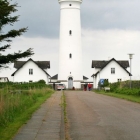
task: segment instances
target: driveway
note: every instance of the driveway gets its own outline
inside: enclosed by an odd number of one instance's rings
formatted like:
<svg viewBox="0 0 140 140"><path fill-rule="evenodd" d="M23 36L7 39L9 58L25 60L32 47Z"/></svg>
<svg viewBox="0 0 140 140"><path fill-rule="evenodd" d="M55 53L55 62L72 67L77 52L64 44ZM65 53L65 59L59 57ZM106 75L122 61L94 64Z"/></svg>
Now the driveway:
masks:
<svg viewBox="0 0 140 140"><path fill-rule="evenodd" d="M65 91L67 106L67 115L69 123L69 134L72 140L140 140L140 104L135 103L131 102L125 100L112 97L94 93L89 91Z"/></svg>

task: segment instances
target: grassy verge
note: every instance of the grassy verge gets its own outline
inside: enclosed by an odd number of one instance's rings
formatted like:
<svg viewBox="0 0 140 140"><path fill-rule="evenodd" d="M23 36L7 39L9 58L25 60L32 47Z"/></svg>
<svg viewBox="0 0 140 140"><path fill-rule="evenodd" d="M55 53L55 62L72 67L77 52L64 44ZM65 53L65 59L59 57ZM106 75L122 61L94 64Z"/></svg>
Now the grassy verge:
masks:
<svg viewBox="0 0 140 140"><path fill-rule="evenodd" d="M6 92L1 93L0 100L1 105L3 105L0 111L0 140L10 140L13 136L23 124L25 124L30 118L33 112L38 109L43 102L52 95L53 91L54 90L43 88L41 89L36 89L28 91L25 91L19 94L15 93L17 94L5 93Z"/></svg>
<svg viewBox="0 0 140 140"><path fill-rule="evenodd" d="M67 113L66 109L67 105L66 101L66 97L64 93L64 92L63 90L62 100L62 104L64 115L65 131L65 140L72 140L70 139L69 130L69 123L67 117Z"/></svg>
<svg viewBox="0 0 140 140"><path fill-rule="evenodd" d="M101 91L98 90L93 91L100 94L102 94L115 97L127 100L134 102L140 103L140 96L134 95L118 94L120 93L117 93L107 92L100 90Z"/></svg>

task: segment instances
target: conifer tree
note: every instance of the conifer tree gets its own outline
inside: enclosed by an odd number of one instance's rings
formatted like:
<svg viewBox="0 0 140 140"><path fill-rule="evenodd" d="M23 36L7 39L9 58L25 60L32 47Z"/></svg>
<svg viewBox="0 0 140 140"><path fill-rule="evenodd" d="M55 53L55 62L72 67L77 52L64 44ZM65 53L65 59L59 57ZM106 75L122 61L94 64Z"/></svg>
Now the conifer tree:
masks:
<svg viewBox="0 0 140 140"><path fill-rule="evenodd" d="M32 50L32 48L30 48L27 50L23 52L20 50L17 52L10 53L6 55L1 54L6 51L8 49L10 49L11 44L9 44L13 41L11 39L21 35L23 35L21 34L27 31L27 28L22 28L17 30L15 29L10 30L5 33L3 30L3 29L6 25L10 25L12 27L14 23L18 21L19 16L13 16L11 15L18 10L16 8L18 7L17 3L13 4L11 4L9 0L0 0L0 70L2 67L7 68L7 65L14 62L15 61L21 58L28 57L34 54Z"/></svg>

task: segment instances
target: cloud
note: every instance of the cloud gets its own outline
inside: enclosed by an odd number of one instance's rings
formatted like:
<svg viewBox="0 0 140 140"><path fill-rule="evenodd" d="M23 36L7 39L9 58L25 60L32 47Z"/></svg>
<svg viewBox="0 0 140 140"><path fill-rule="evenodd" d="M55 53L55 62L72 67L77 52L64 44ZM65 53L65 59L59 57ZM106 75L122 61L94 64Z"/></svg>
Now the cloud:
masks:
<svg viewBox="0 0 140 140"><path fill-rule="evenodd" d="M57 1L48 0L50 1L43 0L39 1L30 0L28 1L18 0L18 4L19 6L17 9L19 10L13 15L20 15L19 20L19 21L15 23L13 27L6 27L6 31L12 28L18 29L19 28L28 27L28 31L24 34L24 36L31 37L41 37L54 38L58 38L59 34L59 21L60 17L59 12L59 5ZM14 3L17 1L15 0L14 0L10 3Z"/></svg>
<svg viewBox="0 0 140 140"><path fill-rule="evenodd" d="M105 60L113 58L113 57L118 60L129 60L128 53L135 53L134 57L132 61L132 73L134 78L140 78L139 74L140 68L138 65L140 62L139 56L140 48L139 50L140 42L140 25L139 27L140 19L139 17L140 13L140 7L139 9L140 1L138 0L90 0L83 0L81 7L82 38L83 56L83 67L84 75L90 78L93 73L91 66L91 60ZM58 59L59 51L58 53L59 43L59 28L60 12L59 5L58 1L48 0L30 0L28 1L18 0L18 5L19 5L16 15L20 15L19 22L16 23L12 28L16 29L28 26L29 30L22 37L14 39L12 45L10 52L17 52L17 50L25 50L29 48L34 48L35 55L32 58L35 60L50 60L51 64L51 68L49 72L52 76L58 73ZM14 70L12 65L10 70L6 70L9 76ZM0 73L0 76L5 76L6 72L4 71ZM17 0L13 0L12 3L16 2ZM4 29L7 30L11 28L9 27Z"/></svg>
<svg viewBox="0 0 140 140"><path fill-rule="evenodd" d="M59 40L57 39L42 38L38 37L34 38L24 37L23 36L14 39L12 44L11 45L11 49L9 49L5 52L8 53L18 52L18 50L20 50L24 51L28 49L29 48L33 48L33 50L35 54L32 56L30 57L35 61L50 61L50 67L51 67L48 71L48 73L52 76L58 73L58 58L59 52L58 54L59 44ZM5 70L5 69L0 70L0 77L6 77L7 75L12 82L12 79L11 74L16 70L13 68L13 64L9 64L10 68ZM24 59L20 59L20 61L25 61L29 59L30 58L22 58Z"/></svg>
<svg viewBox="0 0 140 140"><path fill-rule="evenodd" d="M51 70L49 74L52 75L58 73L57 69L54 67L58 67L58 58L59 52L58 54L59 48L59 40L57 39L42 38L38 37L34 38L21 37L16 39L15 39L12 45L12 50L10 51L17 51L18 49L23 50L30 48L33 48L34 53L35 53L31 58L36 61L50 61ZM26 59L20 59L22 60L26 60L29 58L24 58Z"/></svg>
<svg viewBox="0 0 140 140"><path fill-rule="evenodd" d="M140 1L136 0L114 0L105 0L107 1L102 0L98 1L99 0L89 0L87 1L83 1L83 2L81 6L82 27L85 29L103 29L101 30L108 29L129 29L138 30L140 29L139 25L140 21L139 14L140 16L140 11L139 4L140 6Z"/></svg>
<svg viewBox="0 0 140 140"><path fill-rule="evenodd" d="M83 59L84 71L88 71L92 74L91 64L92 60L107 60L113 58L114 58L117 60L129 60L128 53L133 53L135 54L132 61L132 73L135 79L140 70L140 67L138 67L139 62L140 64L139 54L140 50L139 45L140 47L140 41L139 39L140 35L140 31L126 30L120 30L116 29L114 30L82 30L82 35L83 55Z"/></svg>
<svg viewBox="0 0 140 140"><path fill-rule="evenodd" d="M105 0L107 1L101 0L84 0L82 4L81 5L81 19L82 27L83 29L104 30L110 29L135 30L140 30L140 25L139 27L140 19L139 17L140 13L140 7L139 9L140 1L138 0ZM37 1L31 0L28 1L18 0L18 5L21 7L18 7L18 12L17 10L16 15L20 15L19 21L20 19L20 21L15 24L14 25L15 28L27 27L28 25L28 32L24 34L24 36L31 37L40 37L55 38L59 38L59 33L60 11L60 7L58 1L47 0L40 0L42 1L36 0ZM13 0L12 3L16 2L16 0Z"/></svg>
<svg viewBox="0 0 140 140"><path fill-rule="evenodd" d="M139 56L140 48L139 50L140 42L139 38L140 34L140 31L126 30L118 30L114 29L116 30L82 30L82 37L83 59L83 75L88 76L90 81L92 80L91 76L93 73L93 69L91 68L91 64L92 60L107 60L113 58L117 60L129 60L128 53L133 53L135 54L132 60L132 71L133 77L134 79L138 79L140 78L139 74L140 68L138 65L140 62ZM58 66L59 62L58 58L59 52L59 39L53 39L38 37L31 37L33 38L25 37L21 37L14 39L11 47L12 49L8 51L11 52L19 50L23 50L23 51L29 48L34 48L35 55L31 57L34 59L32 60L39 61L43 60L50 61L51 67L51 69L47 72L52 76L58 73ZM3 77L7 75L12 81L12 79L10 75L14 72L13 63L8 70L1 71L0 76ZM24 59L20 59L23 60L27 60L28 58Z"/></svg>

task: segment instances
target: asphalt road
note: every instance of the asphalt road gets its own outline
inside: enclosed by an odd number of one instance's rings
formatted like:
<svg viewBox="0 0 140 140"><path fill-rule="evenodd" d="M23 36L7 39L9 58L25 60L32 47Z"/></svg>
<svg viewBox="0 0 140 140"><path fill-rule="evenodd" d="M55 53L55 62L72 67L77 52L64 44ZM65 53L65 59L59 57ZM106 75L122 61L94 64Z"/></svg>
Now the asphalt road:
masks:
<svg viewBox="0 0 140 140"><path fill-rule="evenodd" d="M89 91L65 91L67 106L67 114L69 125L69 134L71 139L74 140L140 140L140 104L131 102L125 100L112 97L94 93Z"/></svg>

